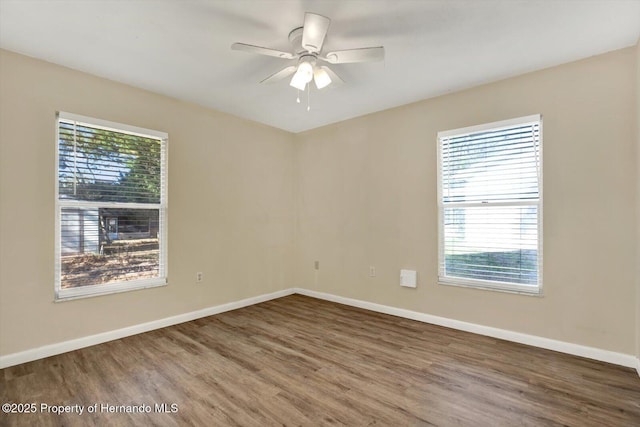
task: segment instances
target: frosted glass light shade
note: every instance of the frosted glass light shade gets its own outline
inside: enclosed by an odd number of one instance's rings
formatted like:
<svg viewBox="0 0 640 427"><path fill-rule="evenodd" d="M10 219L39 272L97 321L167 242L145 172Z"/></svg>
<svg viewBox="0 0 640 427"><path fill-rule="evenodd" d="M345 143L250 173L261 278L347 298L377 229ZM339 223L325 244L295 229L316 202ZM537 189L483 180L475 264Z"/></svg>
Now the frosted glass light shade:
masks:
<svg viewBox="0 0 640 427"><path fill-rule="evenodd" d="M318 89L321 89L327 86L331 83L331 79L329 75L325 70L321 68L317 68L314 73L314 81Z"/></svg>
<svg viewBox="0 0 640 427"><path fill-rule="evenodd" d="M307 84L312 80L313 76L313 67L310 63L305 61L300 63L296 72L291 80L290 85L300 90L304 90Z"/></svg>

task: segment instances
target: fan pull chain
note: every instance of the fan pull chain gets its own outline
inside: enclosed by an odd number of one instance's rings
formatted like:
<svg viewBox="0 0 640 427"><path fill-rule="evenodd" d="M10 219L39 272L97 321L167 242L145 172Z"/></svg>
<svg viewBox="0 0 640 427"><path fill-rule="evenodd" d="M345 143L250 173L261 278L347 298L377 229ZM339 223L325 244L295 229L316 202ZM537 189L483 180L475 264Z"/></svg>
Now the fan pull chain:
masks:
<svg viewBox="0 0 640 427"><path fill-rule="evenodd" d="M297 97L296 101L299 105L300 101L301 103L299 93L300 91L301 90L297 89Z"/></svg>
<svg viewBox="0 0 640 427"><path fill-rule="evenodd" d="M307 111L310 111L310 84L307 84Z"/></svg>

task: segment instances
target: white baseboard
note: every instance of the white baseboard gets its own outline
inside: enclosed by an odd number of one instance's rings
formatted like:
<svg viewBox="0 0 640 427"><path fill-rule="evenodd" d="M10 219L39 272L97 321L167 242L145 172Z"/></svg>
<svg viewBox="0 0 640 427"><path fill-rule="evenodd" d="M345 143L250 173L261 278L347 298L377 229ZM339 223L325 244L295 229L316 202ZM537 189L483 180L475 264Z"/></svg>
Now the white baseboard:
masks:
<svg viewBox="0 0 640 427"><path fill-rule="evenodd" d="M295 293L356 307L387 314L473 333L565 353L637 369L640 376L640 361L635 356L596 348L507 330L470 323L466 322L384 305L345 297L299 288L293 288Z"/></svg>
<svg viewBox="0 0 640 427"><path fill-rule="evenodd" d="M303 295L414 320L506 340L615 364L636 369L640 376L640 359L634 356L566 342L466 322L384 305L300 288L292 288L194 311L116 330L115 330L11 354L0 356L0 369L67 352L117 339L221 313L297 293Z"/></svg>
<svg viewBox="0 0 640 427"><path fill-rule="evenodd" d="M248 306L293 294L293 288L284 290L245 299L165 318L115 330L53 344L6 355L0 357L0 369L71 351L141 333L170 326L189 321Z"/></svg>

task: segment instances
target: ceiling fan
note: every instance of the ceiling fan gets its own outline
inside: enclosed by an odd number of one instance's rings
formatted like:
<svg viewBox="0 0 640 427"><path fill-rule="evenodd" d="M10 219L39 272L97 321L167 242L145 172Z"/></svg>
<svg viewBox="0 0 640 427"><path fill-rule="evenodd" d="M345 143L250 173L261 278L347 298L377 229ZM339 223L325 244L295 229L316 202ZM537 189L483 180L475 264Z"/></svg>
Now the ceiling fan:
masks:
<svg viewBox="0 0 640 427"><path fill-rule="evenodd" d="M288 39L292 46L292 52L286 52L274 49L241 43L232 43L232 49L290 60L297 60L297 64L288 66L264 79L259 83L272 83L286 78L293 75L289 85L303 91L313 81L318 89L322 89L332 83L343 83L342 79L332 70L327 66L320 63L338 64L377 61L384 60L384 46L360 48L322 53L323 44L329 28L331 20L324 16L307 12L305 14L303 26L293 29L289 34Z"/></svg>

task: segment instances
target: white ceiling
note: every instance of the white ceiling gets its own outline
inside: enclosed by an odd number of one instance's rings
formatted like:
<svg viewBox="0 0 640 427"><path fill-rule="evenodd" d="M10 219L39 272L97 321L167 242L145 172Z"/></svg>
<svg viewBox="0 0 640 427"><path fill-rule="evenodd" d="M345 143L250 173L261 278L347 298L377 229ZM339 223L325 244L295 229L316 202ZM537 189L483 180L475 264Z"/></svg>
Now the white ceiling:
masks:
<svg viewBox="0 0 640 427"><path fill-rule="evenodd" d="M634 45L640 36L640 0L268 0L0 0L0 47L141 88L216 109L293 132L297 132L488 82ZM347 82L343 85L311 91L311 110L295 102L296 91L284 80L272 85L259 85L259 81L287 65L289 61L231 50L230 45L235 41L289 51L287 35L294 28L302 25L305 10L332 18L324 51L383 45L387 54L384 62L331 66Z"/></svg>

